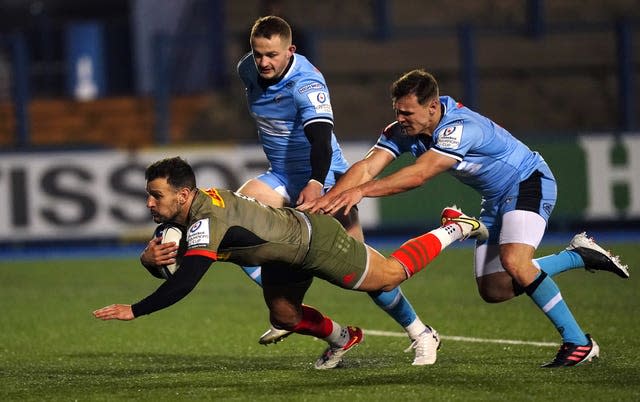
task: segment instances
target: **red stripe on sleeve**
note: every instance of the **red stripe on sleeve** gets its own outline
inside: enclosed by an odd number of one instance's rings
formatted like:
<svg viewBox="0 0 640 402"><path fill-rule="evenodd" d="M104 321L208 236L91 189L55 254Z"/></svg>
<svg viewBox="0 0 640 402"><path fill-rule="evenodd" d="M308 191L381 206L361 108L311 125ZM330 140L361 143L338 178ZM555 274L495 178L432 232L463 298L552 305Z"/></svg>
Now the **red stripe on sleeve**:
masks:
<svg viewBox="0 0 640 402"><path fill-rule="evenodd" d="M192 249L187 251L184 256L201 256L209 258L213 260L217 260L218 258L217 254L216 252L203 249Z"/></svg>

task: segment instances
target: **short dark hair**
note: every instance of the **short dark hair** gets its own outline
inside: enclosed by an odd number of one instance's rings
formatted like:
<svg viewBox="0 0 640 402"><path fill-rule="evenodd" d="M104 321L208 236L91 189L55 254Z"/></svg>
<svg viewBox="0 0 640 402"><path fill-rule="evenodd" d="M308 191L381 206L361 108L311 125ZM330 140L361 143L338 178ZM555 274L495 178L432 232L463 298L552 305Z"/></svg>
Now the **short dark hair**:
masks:
<svg viewBox="0 0 640 402"><path fill-rule="evenodd" d="M429 100L435 97L439 96L439 91L438 84L434 76L423 69L416 69L406 73L393 83L391 87L391 97L394 104L398 99L411 94L415 95L419 104L423 105Z"/></svg>
<svg viewBox="0 0 640 402"><path fill-rule="evenodd" d="M158 178L166 178L168 183L175 189L186 188L192 190L196 188L196 181L194 172L191 166L186 161L179 157L173 157L160 160L148 166L145 172L145 178L147 182L149 182Z"/></svg>
<svg viewBox="0 0 640 402"><path fill-rule="evenodd" d="M267 39L271 39L271 37L275 35L280 36L283 41L291 41L292 37L292 31L290 25L283 19L277 16L270 15L259 18L255 21L251 30L250 39L257 37L263 37Z"/></svg>

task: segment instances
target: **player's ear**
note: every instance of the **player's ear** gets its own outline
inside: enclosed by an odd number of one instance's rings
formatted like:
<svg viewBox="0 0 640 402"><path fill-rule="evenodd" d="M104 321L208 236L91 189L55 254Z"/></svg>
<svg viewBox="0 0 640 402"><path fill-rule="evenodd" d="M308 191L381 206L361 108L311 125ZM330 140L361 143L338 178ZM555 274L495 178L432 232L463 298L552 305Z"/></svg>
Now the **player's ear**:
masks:
<svg viewBox="0 0 640 402"><path fill-rule="evenodd" d="M428 101L427 105L429 112L433 114L439 111L440 109L440 102L439 98L436 96L434 97Z"/></svg>
<svg viewBox="0 0 640 402"><path fill-rule="evenodd" d="M189 195L191 191L189 188L185 187L184 187L180 189L178 193L178 200L180 204L185 204L188 199Z"/></svg>

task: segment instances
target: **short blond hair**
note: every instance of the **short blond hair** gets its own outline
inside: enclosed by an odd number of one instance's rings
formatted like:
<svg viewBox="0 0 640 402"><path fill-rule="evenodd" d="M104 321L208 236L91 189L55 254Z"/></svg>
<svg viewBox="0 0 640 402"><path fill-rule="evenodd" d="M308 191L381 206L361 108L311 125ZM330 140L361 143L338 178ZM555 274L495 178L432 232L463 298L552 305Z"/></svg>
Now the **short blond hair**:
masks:
<svg viewBox="0 0 640 402"><path fill-rule="evenodd" d="M253 25L250 36L250 41L254 38L259 37L263 37L270 40L272 36L279 36L283 42L291 42L292 38L292 31L290 25L285 20L277 16L271 15L258 18Z"/></svg>

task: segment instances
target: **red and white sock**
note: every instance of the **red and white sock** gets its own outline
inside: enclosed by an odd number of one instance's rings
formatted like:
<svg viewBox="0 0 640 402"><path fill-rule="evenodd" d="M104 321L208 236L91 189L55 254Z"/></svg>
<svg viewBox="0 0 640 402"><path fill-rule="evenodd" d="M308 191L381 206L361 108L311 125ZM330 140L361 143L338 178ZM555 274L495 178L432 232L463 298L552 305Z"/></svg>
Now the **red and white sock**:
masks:
<svg viewBox="0 0 640 402"><path fill-rule="evenodd" d="M333 329L331 333L328 337L323 338L328 344L335 346L343 347L348 343L350 339L350 335L347 327L343 327L336 322L332 320L333 325Z"/></svg>
<svg viewBox="0 0 640 402"><path fill-rule="evenodd" d="M291 331L305 335L310 335L323 340L332 345L337 346L342 346L346 345L350 338L347 328L342 326L324 315L314 308L307 305L303 305L303 318Z"/></svg>
<svg viewBox="0 0 640 402"><path fill-rule="evenodd" d="M314 308L307 305L302 305L303 313L302 320L291 329L293 332L305 335L310 335L320 339L328 338L332 333L334 329L334 322Z"/></svg>
<svg viewBox="0 0 640 402"><path fill-rule="evenodd" d="M403 264L408 277L411 277L428 265L440 252L454 241L462 238L463 234L461 228L456 224L449 224L407 241L398 249L391 254L395 258Z"/></svg>

